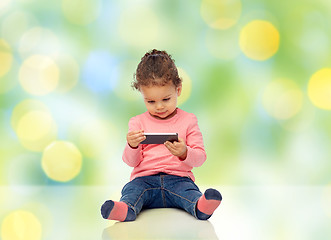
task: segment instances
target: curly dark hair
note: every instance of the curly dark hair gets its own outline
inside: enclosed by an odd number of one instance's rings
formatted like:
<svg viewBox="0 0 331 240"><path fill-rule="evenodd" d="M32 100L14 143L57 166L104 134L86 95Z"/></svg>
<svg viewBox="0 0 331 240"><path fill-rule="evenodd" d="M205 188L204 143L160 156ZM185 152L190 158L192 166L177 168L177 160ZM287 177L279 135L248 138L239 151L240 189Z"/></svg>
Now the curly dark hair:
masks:
<svg viewBox="0 0 331 240"><path fill-rule="evenodd" d="M136 72L134 75L134 80L132 83L132 87L139 91L141 86L164 86L171 82L176 88L180 85L182 81L178 74L178 71L173 59L166 51L161 51L154 49L145 54L141 59L141 60L137 67Z"/></svg>

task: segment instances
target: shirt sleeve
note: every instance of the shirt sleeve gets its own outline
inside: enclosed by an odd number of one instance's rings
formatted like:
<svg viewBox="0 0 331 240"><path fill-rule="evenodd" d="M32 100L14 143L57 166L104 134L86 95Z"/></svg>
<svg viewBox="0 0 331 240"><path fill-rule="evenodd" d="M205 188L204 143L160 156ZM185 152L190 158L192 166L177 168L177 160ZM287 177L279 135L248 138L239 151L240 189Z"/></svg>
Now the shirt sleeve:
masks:
<svg viewBox="0 0 331 240"><path fill-rule="evenodd" d="M122 158L125 163L129 166L131 167L135 167L139 165L142 159L142 152L141 145L140 145L136 148L132 148L127 142L123 152ZM137 118L135 117L134 117L130 119L129 124L129 128L128 132L139 130L141 130L141 127Z"/></svg>
<svg viewBox="0 0 331 240"><path fill-rule="evenodd" d="M206 153L204 148L203 137L198 125L198 121L195 115L193 113L192 115L192 119L191 123L188 128L187 133L186 141L187 149L187 156L185 160L183 162L188 165L192 167L199 167L205 162L206 158Z"/></svg>

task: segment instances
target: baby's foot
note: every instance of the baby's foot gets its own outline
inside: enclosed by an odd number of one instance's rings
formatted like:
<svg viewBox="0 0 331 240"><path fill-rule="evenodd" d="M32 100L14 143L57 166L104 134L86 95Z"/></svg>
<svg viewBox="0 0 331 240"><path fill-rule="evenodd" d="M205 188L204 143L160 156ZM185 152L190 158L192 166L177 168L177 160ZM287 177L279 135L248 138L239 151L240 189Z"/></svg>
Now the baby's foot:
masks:
<svg viewBox="0 0 331 240"><path fill-rule="evenodd" d="M204 195L201 196L197 203L196 208L197 211L196 211L198 219L203 220L207 220L213 213L220 204L222 199L222 197L220 193L217 190L213 189L207 189L204 194Z"/></svg>
<svg viewBox="0 0 331 240"><path fill-rule="evenodd" d="M136 216L134 212L131 208L129 208L127 204L123 202L118 202L110 200L108 200L102 205L101 209L101 213L104 219L114 220L121 221L132 221L136 219Z"/></svg>

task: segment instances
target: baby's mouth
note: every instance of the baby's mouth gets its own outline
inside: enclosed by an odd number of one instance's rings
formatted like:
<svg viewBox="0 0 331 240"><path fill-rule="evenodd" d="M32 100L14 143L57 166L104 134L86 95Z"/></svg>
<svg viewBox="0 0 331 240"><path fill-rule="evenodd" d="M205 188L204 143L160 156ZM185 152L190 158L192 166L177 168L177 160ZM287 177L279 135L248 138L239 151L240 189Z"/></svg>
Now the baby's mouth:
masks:
<svg viewBox="0 0 331 240"><path fill-rule="evenodd" d="M163 111L165 112L157 112L156 115L163 115L167 113L167 111Z"/></svg>

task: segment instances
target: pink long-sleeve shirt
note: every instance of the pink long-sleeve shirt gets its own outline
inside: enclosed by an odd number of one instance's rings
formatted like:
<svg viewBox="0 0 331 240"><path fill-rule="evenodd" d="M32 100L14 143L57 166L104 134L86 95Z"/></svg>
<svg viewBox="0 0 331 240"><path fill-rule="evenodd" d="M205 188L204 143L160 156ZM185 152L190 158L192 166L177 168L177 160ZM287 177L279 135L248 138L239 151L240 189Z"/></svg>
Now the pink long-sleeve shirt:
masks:
<svg viewBox="0 0 331 240"><path fill-rule="evenodd" d="M134 168L131 174L131 180L138 177L156 174L162 172L173 175L190 177L195 182L195 178L191 170L195 167L201 166L206 161L206 155L204 147L202 134L199 128L197 119L195 115L177 108L177 113L169 119L163 120L157 119L151 116L148 111L144 113L131 118L129 122L129 131L143 130L150 133L156 132L161 133L170 133L175 132L186 142L187 148L187 156L185 160L181 160L176 156L172 155L168 149L162 144L141 144L136 148L131 148L127 142L122 157L124 162L128 165Z"/></svg>

